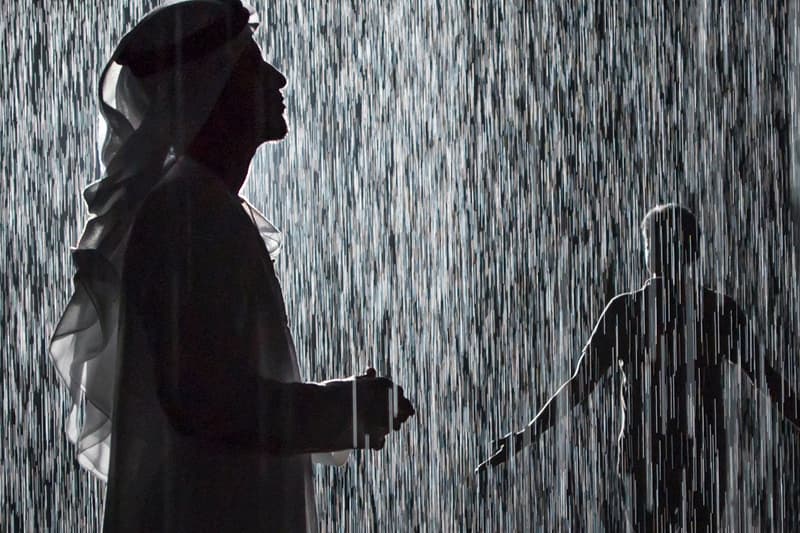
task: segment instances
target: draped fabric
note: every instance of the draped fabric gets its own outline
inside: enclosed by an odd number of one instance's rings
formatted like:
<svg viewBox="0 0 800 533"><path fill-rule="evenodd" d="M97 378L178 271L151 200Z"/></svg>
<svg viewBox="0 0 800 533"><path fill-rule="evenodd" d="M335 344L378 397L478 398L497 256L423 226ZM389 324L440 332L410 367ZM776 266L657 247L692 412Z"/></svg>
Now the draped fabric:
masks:
<svg viewBox="0 0 800 533"><path fill-rule="evenodd" d="M169 3L146 16L120 43L100 78L103 177L83 192L91 215L73 255L76 267L75 291L53 335L49 352L61 378L70 389L72 405L66 432L77 446L80 465L107 482L105 531L305 531L317 529L310 459L329 464L343 464L350 452L329 452L352 443L352 425L342 419L351 413L351 387L302 383L280 288L271 263L281 247L281 233L244 198L235 196L214 173L182 153L207 120L245 47L251 44L257 18L237 0L194 0Z"/></svg>
<svg viewBox="0 0 800 533"><path fill-rule="evenodd" d="M120 355L111 460L104 529L108 531L305 531L316 527L310 455L276 455L264 452L261 442L266 442L276 407L259 401L258 379L290 383L301 382L280 288L267 247L279 242L279 233L248 204L230 193L219 179L189 158L180 158L142 207L133 228L125 259L121 308Z"/></svg>
<svg viewBox="0 0 800 533"><path fill-rule="evenodd" d="M50 354L59 376L70 392L72 403L66 426L67 437L77 445L79 463L100 479L106 480L111 449L111 421L114 410L114 378L118 357L118 332L120 285L122 262L132 221L144 198L159 181L176 153L180 153L204 123L228 80L236 60L250 41L258 21L256 15L234 0L192 0L187 2L170 2L150 13L122 39L102 73L99 85L102 178L87 187L84 194L90 216L78 243L71 251L75 267L74 292L52 336ZM278 240L271 247L277 250Z"/></svg>

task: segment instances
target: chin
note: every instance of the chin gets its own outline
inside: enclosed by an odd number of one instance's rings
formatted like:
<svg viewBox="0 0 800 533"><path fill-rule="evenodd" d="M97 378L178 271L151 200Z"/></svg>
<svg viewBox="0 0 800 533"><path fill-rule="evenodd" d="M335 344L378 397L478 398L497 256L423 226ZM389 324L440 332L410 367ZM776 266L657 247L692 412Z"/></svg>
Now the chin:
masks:
<svg viewBox="0 0 800 533"><path fill-rule="evenodd" d="M278 124L272 124L265 133L264 137L266 141L279 141L285 138L288 133L288 127L285 120L281 120Z"/></svg>

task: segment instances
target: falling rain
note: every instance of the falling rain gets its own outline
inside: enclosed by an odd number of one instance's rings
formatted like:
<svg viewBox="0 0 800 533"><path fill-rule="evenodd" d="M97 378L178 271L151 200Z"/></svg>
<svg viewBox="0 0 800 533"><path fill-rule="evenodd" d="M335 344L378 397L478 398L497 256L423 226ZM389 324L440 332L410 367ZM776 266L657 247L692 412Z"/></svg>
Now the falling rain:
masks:
<svg viewBox="0 0 800 533"><path fill-rule="evenodd" d="M477 477L472 470L492 452L489 441L525 425L571 373L599 315L613 295L640 288L646 277L639 222L658 203L677 201L696 212L701 230L700 265L704 285L734 297L748 315L765 357L795 389L800 389L800 115L800 13L796 2L701 1L681 2L544 1L258 2L263 27L255 36L268 60L286 73L287 139L261 148L242 194L281 228L286 238L276 265L304 378L313 381L360 372L370 364L398 381L417 407L417 416L378 453L361 450L343 467L314 467L320 528L327 531L602 531L602 506L621 499L614 477L620 414L611 373L588 401L509 463ZM5 2L0 19L2 94L0 106L2 329L2 421L0 425L0 531L99 531L106 486L82 469L64 432L69 399L48 357L48 342L73 286L70 254L87 216L80 191L100 176L97 148L97 78L114 45L154 2ZM765 396L744 385L726 394L725 414L731 429L726 531L800 531L800 436ZM740 379L731 365L728 381Z"/></svg>

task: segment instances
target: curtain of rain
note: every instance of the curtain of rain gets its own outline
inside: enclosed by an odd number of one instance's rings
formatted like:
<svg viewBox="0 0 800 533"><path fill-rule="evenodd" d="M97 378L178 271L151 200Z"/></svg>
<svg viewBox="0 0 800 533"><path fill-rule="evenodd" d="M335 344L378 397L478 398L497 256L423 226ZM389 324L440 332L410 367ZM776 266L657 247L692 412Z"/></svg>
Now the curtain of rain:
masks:
<svg viewBox="0 0 800 533"><path fill-rule="evenodd" d="M243 193L286 233L285 248L276 263L304 376L310 380L355 373L372 364L401 383L418 408L418 416L379 453L356 453L345 468L316 467L319 515L324 531L463 531L598 530L603 499L613 500L614 443L617 430L613 379L602 383L588 405L516 460L479 483L470 472L489 451L488 440L523 424L569 374L596 318L612 294L640 287L645 275L637 222L654 203L678 200L696 211L703 231L702 262L705 284L735 297L751 317L767 354L797 388L800 285L797 280L800 195L798 153L798 17L796 4L715 0L680 2L538 1L290 2L257 0L264 29L256 35L268 59L287 75L288 138L260 150ZM120 36L155 3L142 1L68 2L4 2L0 18L2 207L0 270L2 274L2 420L0 424L0 531L97 531L102 520L104 486L80 469L64 433L67 397L47 356L47 343L71 289L70 249L87 216L80 191L97 178L96 83L99 71ZM729 519L734 531L759 523L770 531L798 529L798 438L768 403L747 390L727 403L737 425Z"/></svg>

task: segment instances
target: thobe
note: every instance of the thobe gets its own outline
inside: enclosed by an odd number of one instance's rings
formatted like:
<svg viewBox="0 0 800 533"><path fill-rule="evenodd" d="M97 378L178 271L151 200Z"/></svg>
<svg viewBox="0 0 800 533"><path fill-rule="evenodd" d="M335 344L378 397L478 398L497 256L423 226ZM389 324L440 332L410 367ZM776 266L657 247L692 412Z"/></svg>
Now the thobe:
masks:
<svg viewBox="0 0 800 533"><path fill-rule="evenodd" d="M206 168L186 157L178 160L145 200L131 229L123 266L120 323L120 358L117 371L111 457L104 524L105 531L237 531L307 531L316 529L315 506L309 453L344 448L352 441L352 426L342 422L352 410L348 388L302 383L281 292L271 259L248 206Z"/></svg>

